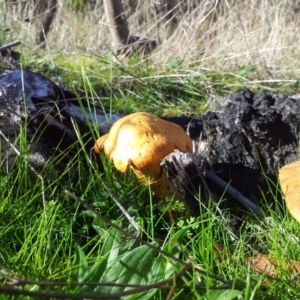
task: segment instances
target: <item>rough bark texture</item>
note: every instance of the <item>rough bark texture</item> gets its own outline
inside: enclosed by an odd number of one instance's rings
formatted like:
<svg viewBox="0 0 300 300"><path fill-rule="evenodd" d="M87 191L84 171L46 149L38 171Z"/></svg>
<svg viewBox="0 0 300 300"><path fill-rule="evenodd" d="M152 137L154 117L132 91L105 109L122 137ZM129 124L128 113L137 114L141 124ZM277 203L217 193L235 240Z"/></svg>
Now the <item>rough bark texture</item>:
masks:
<svg viewBox="0 0 300 300"><path fill-rule="evenodd" d="M174 153L166 160L166 165L177 187L185 190L190 203L195 203L195 195L199 195L199 187L202 193L209 191L218 198L224 191L220 189L209 180L205 178L205 170L211 170L246 196L258 199L269 196L274 200L273 194L267 192L272 188L276 195L277 172L280 167L298 159L298 145L300 121L300 102L295 99L285 96L261 92L254 93L247 90L241 92L230 94L225 100L224 104L218 107L214 111L206 113L203 120L203 130L199 139L196 143L197 152L193 154L186 154Z"/></svg>
<svg viewBox="0 0 300 300"><path fill-rule="evenodd" d="M279 167L283 165L296 160L298 151L298 141L300 114L300 103L286 96L271 94L267 94L263 92L253 93L250 91L230 94L225 103L222 107L217 108L215 112L208 112L203 121L203 138L206 142L208 146L207 151L208 154L207 159L210 165L213 165L217 169L223 165L242 165L246 168L263 170L268 174L275 175ZM241 177L238 173L236 177Z"/></svg>
<svg viewBox="0 0 300 300"><path fill-rule="evenodd" d="M124 10L122 0L104 0L104 6L106 15L109 25L109 27L113 42L113 46L118 56L133 56L134 54L139 53L143 56L148 55L157 45L156 41L134 36L131 35L129 29Z"/></svg>
<svg viewBox="0 0 300 300"><path fill-rule="evenodd" d="M7 49L3 51L0 51L0 68L5 67L3 68L12 67L19 65L20 57L21 57L20 53L17 52L11 49ZM1 44L0 47L2 46Z"/></svg>
<svg viewBox="0 0 300 300"><path fill-rule="evenodd" d="M86 101L83 97L79 103L76 95L59 87L50 80L45 77L32 72L28 70L15 69L7 72L0 75L0 129L2 134L13 144L20 150L21 148L25 149L26 155L33 165L42 167L50 157L58 153L64 153L74 142L78 140L76 130L79 130L88 150L95 144L92 138L91 131L88 126L88 122L97 123L99 127L99 134L108 132L111 123L119 119L123 115L116 114L111 116L106 114L103 110L90 103L90 109L84 108ZM16 156L16 154L2 136L0 136L1 146L1 154L0 165L5 164L10 167ZM27 141L27 145L22 145L19 136L22 129L26 131ZM79 127L75 129L73 123Z"/></svg>

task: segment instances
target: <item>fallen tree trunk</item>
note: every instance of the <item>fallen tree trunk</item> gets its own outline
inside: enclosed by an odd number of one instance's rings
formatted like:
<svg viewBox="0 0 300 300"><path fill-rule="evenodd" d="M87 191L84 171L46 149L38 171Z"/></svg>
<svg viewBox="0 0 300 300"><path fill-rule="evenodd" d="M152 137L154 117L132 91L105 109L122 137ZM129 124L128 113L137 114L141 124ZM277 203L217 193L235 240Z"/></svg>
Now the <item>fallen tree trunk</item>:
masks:
<svg viewBox="0 0 300 300"><path fill-rule="evenodd" d="M79 98L76 94L63 89L47 78L25 69L16 69L7 71L0 75L0 130L9 140L13 145L17 141L23 126L26 130L27 142L28 140L27 150L31 163L36 166L41 166L46 163L49 158L57 154L69 151L73 143L78 140L79 134L87 150L91 149L94 145L94 142L100 135L108 132L111 125L125 115L115 113L111 113L109 108L106 112L98 103L93 103L91 99L87 99L83 96ZM0 166L4 164L11 165L16 155L11 151L11 147L6 141L1 138L1 155ZM191 118L174 118L170 121L177 123L186 129ZM94 132L93 138L93 128L98 127L98 132Z"/></svg>
<svg viewBox="0 0 300 300"><path fill-rule="evenodd" d="M16 69L4 72L0 77L0 129L3 134L8 137L10 142L15 145L23 126L26 130L27 142L28 142L27 149L29 159L34 166L41 166L46 163L51 156L66 151L74 142L78 140L78 132L80 133L87 148L91 148L94 143L91 132L91 124L98 124L99 128L99 134L108 132L111 124L123 116L119 114L112 114L107 113L92 103L87 104L88 100L83 98L79 99L74 93L64 90L47 78L25 69ZM0 165L6 164L11 165L14 160L15 156L7 142L1 139L1 156Z"/></svg>

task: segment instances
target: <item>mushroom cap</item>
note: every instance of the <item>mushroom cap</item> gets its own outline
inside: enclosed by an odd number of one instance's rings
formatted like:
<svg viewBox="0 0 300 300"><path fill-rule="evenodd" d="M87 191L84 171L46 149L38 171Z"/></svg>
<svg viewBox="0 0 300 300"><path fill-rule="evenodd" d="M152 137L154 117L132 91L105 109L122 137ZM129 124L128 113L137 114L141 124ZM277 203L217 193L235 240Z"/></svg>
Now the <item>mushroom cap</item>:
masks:
<svg viewBox="0 0 300 300"><path fill-rule="evenodd" d="M283 166L279 171L279 180L283 193L285 197L285 201L288 209L292 216L300 223L300 161L299 161Z"/></svg>
<svg viewBox="0 0 300 300"><path fill-rule="evenodd" d="M109 134L103 136L97 140L94 148L95 152L103 151L113 161L116 168L125 173L132 164L137 169L142 169L146 167L150 167L158 164L161 159L176 149L182 152L192 152L192 142L190 138L180 126L170 122L161 119L151 114L143 112L138 112L127 116L117 121L111 128Z"/></svg>

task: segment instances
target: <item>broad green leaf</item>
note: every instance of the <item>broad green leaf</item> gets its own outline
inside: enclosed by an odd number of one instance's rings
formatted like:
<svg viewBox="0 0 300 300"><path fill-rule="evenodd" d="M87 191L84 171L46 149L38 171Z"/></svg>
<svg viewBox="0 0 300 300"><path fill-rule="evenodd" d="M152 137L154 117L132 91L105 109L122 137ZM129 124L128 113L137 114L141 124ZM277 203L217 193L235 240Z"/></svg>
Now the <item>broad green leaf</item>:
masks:
<svg viewBox="0 0 300 300"><path fill-rule="evenodd" d="M189 228L188 226L185 227L179 230L171 237L169 242L162 247L163 250L169 253L173 256L178 258L180 254L180 252L178 247L174 247L174 245L178 244L180 245L181 244L183 239L186 237L186 233L188 232ZM178 267L174 266L174 262L175 261L167 259L169 260L165 260L164 268L165 270L164 272L166 277L170 277L173 273L178 271Z"/></svg>
<svg viewBox="0 0 300 300"><path fill-rule="evenodd" d="M252 276L243 277L239 277L235 278L235 284L238 284L240 287L245 288L246 288L249 283L248 281L250 280L250 282L255 284L260 281L263 277L262 275L252 275Z"/></svg>
<svg viewBox="0 0 300 300"><path fill-rule="evenodd" d="M186 237L187 232L190 230L191 226L186 226L182 228L175 232L175 234L171 237L170 242L173 243L181 243Z"/></svg>
<svg viewBox="0 0 300 300"><path fill-rule="evenodd" d="M72 268L72 269L69 276L69 281L72 282L80 282L84 281L86 274L88 270L88 265L86 257L83 251L79 245L76 245L75 250L75 255L73 264L74 268Z"/></svg>
<svg viewBox="0 0 300 300"><path fill-rule="evenodd" d="M105 239L101 250L101 254L102 256L106 256L107 253L109 253L109 256L107 260L107 267L108 269L117 257L118 259L120 245L121 237L121 232L118 230L114 228L111 229L111 230L107 232L107 235Z"/></svg>
<svg viewBox="0 0 300 300"><path fill-rule="evenodd" d="M166 261L165 257L163 255L159 254L154 260L154 262L149 272L148 282L144 282L143 284L149 284L161 281L162 280L166 279L165 267ZM157 289L151 289L153 290L148 290L137 295L137 293L133 299L145 300L143 299L151 299L154 294L156 293Z"/></svg>
<svg viewBox="0 0 300 300"><path fill-rule="evenodd" d="M106 270L107 266L107 261L109 254L108 252L107 255L104 257L99 258L99 260L93 264L91 268L86 272L84 280L86 282L101 282L101 279L103 275ZM76 289L77 292L85 293L94 291L95 287L96 286L83 286L79 288L81 289Z"/></svg>
<svg viewBox="0 0 300 300"><path fill-rule="evenodd" d="M93 265L87 273L85 279L85 281L94 281L92 282L100 281L101 278L107 266L107 263L108 253L105 257L101 258L95 263Z"/></svg>
<svg viewBox="0 0 300 300"><path fill-rule="evenodd" d="M239 296L241 292L239 290L229 289L231 290L227 289L229 290L211 290L208 294L208 295L207 299L212 300L231 300L235 299Z"/></svg>
<svg viewBox="0 0 300 300"><path fill-rule="evenodd" d="M98 233L102 235L105 235L107 231L107 224L103 221L100 219L96 217L95 217L93 221L93 227L96 231Z"/></svg>
<svg viewBox="0 0 300 300"><path fill-rule="evenodd" d="M177 247L174 247L174 245L179 244L181 244L184 238L186 238L187 233L189 230L190 229L189 226L185 226L187 227L182 228L175 233L170 239L170 241L168 241L168 243L163 246L163 250L177 257L180 252L179 251Z"/></svg>
<svg viewBox="0 0 300 300"><path fill-rule="evenodd" d="M164 278L163 269L158 270L154 270L153 267L154 261L157 255L155 251L148 247L144 245L127 253L117 262L113 265L106 275L102 282L107 282L119 284L135 284L142 285L152 283ZM99 287L98 291L105 293L111 294L116 292L125 291L133 288L121 287L115 287ZM140 298L138 294L125 297L121 299L150 299L156 291L154 290L149 290Z"/></svg>

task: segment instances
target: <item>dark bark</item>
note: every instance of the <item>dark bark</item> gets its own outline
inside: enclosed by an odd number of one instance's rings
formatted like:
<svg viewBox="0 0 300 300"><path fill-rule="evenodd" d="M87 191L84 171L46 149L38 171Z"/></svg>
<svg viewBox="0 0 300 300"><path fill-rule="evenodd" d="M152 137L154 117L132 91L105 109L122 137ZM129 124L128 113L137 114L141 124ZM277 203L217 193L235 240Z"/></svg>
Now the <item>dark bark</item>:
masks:
<svg viewBox="0 0 300 300"><path fill-rule="evenodd" d="M140 54L143 56L147 56L151 51L157 47L157 42L153 40L149 40L141 37L132 36L130 33L124 10L123 5L121 0L104 0L104 4L105 12L108 22L109 27L113 42L113 46L116 53L119 57L128 57L132 56L136 54Z"/></svg>
<svg viewBox="0 0 300 300"><path fill-rule="evenodd" d="M210 170L248 197L259 200L264 198L274 201L281 201L281 196L277 188L277 174L280 167L298 159L298 145L300 122L300 102L295 99L285 96L261 92L254 93L247 90L231 94L225 99L224 104L218 107L213 111L206 113L203 120L203 130L199 140L195 144L198 149L195 155L175 153L168 157L166 165L175 183L179 189L184 189L191 205L197 203L196 198L199 194L203 195L209 191L217 201L225 192L204 176L205 170ZM230 206L236 205L229 201Z"/></svg>
<svg viewBox="0 0 300 300"><path fill-rule="evenodd" d="M10 66L15 66L19 64L20 57L21 57L20 53L17 52L11 49L16 46L17 46L22 43L19 41L14 41L14 42L4 45L0 45L0 66L8 64Z"/></svg>
<svg viewBox="0 0 300 300"><path fill-rule="evenodd" d="M23 125L26 130L27 142L26 148L31 162L34 166L38 166L42 167L50 157L60 153L64 153L74 142L78 140L76 131L72 123L73 118L82 136L88 150L94 145L91 131L87 123L92 122L99 124L99 134L108 132L111 123L119 119L122 115L116 114L110 117L101 109L96 106L89 104L90 109L81 107L87 101L83 96L80 100L81 104L78 102L78 98L74 93L64 90L45 77L32 72L28 70L15 69L6 72L0 75L0 131L18 148L22 147L18 138ZM6 164L10 166L14 160L16 155L12 150L10 145L0 137L2 145L0 165ZM66 159L70 158L72 154L66 155Z"/></svg>
<svg viewBox="0 0 300 300"><path fill-rule="evenodd" d="M129 29L122 2L121 0L113 1L115 0L104 0L104 5L105 11L109 25L110 32L113 40L114 46L117 49L121 48L126 45L129 41L130 35Z"/></svg>
<svg viewBox="0 0 300 300"><path fill-rule="evenodd" d="M94 140L92 131L87 123L98 124L99 132L94 133L95 138L109 131L111 124L123 116L122 114L111 114L109 108L107 112L81 95L80 99L72 92L62 89L49 79L28 70L16 69L0 74L0 130L14 145L19 144L18 138L22 126L26 127L27 143L26 148L32 164L41 167L46 163L49 158L63 152L67 161L72 155L70 148L78 139L77 134L78 129L88 152L94 145ZM0 165L6 163L11 166L15 158L16 154L12 151L11 146L0 137L2 143ZM190 119L186 118L176 118L172 121L176 122L183 127L187 126ZM76 123L76 130L74 129L73 121Z"/></svg>

